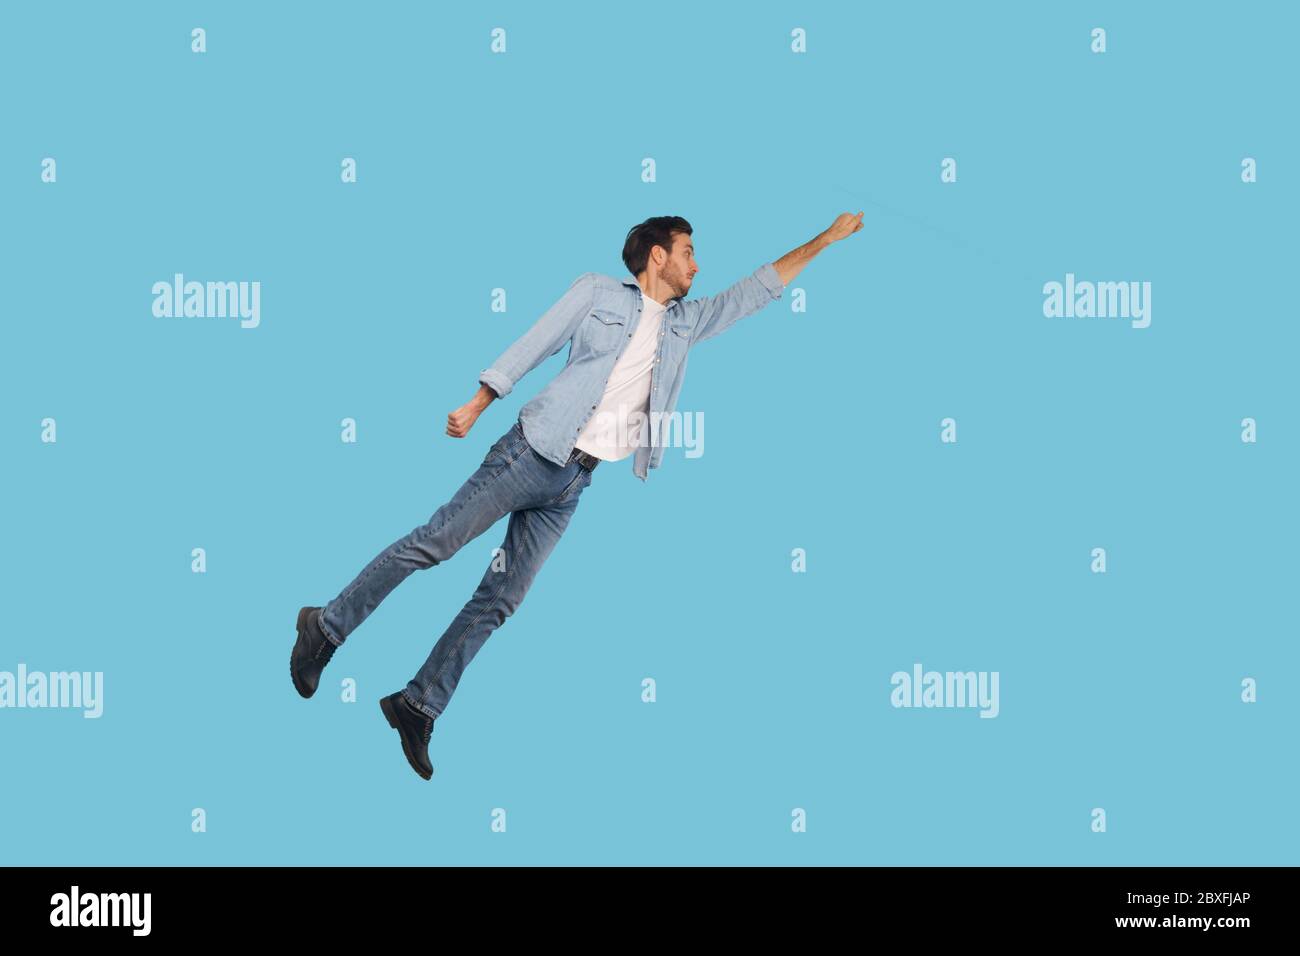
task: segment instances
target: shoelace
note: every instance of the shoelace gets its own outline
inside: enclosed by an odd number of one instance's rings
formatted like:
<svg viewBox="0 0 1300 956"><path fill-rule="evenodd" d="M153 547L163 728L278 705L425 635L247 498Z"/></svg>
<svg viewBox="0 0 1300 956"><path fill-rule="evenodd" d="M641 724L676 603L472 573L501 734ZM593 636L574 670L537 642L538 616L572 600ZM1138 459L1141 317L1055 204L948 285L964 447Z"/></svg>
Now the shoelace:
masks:
<svg viewBox="0 0 1300 956"><path fill-rule="evenodd" d="M433 724L433 720L421 711L414 707L402 697L402 702L414 717L424 721L422 729L422 738L425 745L430 741Z"/></svg>
<svg viewBox="0 0 1300 956"><path fill-rule="evenodd" d="M325 666L332 657L337 647L327 639L324 639L316 654L316 660L321 667Z"/></svg>

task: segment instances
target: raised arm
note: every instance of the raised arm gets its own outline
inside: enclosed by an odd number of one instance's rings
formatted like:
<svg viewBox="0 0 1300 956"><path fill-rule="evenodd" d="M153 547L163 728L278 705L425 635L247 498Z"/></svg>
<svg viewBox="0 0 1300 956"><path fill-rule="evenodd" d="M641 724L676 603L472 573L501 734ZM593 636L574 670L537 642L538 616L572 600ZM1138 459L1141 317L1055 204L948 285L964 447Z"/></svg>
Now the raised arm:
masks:
<svg viewBox="0 0 1300 956"><path fill-rule="evenodd" d="M847 212L839 215L829 228L808 242L787 253L775 262L774 266L783 284L788 285L797 275L816 255L833 242L840 240L863 228L863 211L855 215Z"/></svg>
<svg viewBox="0 0 1300 956"><path fill-rule="evenodd" d="M783 294L784 289L804 267L825 247L861 229L863 212L857 214L842 213L829 228L813 239L791 251L773 263L765 263L752 274L715 296L683 301L683 305L692 328L691 344L720 334L740 319L757 311Z"/></svg>

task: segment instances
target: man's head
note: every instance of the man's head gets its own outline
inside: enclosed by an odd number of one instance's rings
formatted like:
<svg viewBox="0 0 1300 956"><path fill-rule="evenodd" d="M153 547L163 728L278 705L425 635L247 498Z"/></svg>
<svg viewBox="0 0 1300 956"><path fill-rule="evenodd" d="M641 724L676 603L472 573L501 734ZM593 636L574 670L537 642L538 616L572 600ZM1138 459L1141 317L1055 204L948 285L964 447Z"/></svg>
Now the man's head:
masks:
<svg viewBox="0 0 1300 956"><path fill-rule="evenodd" d="M699 270L695 260L691 225L683 218L672 215L649 218L629 231L622 254L624 262L629 271L639 282L655 277L672 290L672 298L680 298L687 294L694 276Z"/></svg>

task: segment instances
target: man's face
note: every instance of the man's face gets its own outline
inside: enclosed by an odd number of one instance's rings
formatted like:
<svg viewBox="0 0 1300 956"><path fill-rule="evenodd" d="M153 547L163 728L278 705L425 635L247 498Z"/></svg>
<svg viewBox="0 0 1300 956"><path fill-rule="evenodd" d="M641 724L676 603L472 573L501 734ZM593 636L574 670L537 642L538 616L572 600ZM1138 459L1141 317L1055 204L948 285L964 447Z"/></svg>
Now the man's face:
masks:
<svg viewBox="0 0 1300 956"><path fill-rule="evenodd" d="M684 297L689 291L692 281L699 269L694 256L692 237L683 233L676 233L672 235L673 249L660 273L660 278L673 289L675 298Z"/></svg>

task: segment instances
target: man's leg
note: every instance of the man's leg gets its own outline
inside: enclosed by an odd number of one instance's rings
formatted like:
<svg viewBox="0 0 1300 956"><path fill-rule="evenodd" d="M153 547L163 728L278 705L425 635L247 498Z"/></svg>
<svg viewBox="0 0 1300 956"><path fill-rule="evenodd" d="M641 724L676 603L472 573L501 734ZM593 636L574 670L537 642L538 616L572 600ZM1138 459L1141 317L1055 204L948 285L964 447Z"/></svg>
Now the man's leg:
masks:
<svg viewBox="0 0 1300 956"><path fill-rule="evenodd" d="M517 422L490 449L484 461L448 502L439 508L428 522L392 544L375 557L337 597L324 606L319 619L321 629L332 643L339 645L369 616L392 590L414 571L430 567L448 559L465 544L485 531L505 514L531 501L532 488L511 476L511 465L524 453L530 453Z"/></svg>
<svg viewBox="0 0 1300 956"><path fill-rule="evenodd" d="M436 719L444 710L465 669L493 631L518 608L542 565L557 543L577 507L581 493L591 482L591 472L579 473L570 490L558 500L512 513L503 547L504 563L494 558L474 594L435 645L427 660L404 690L407 700L428 716Z"/></svg>

